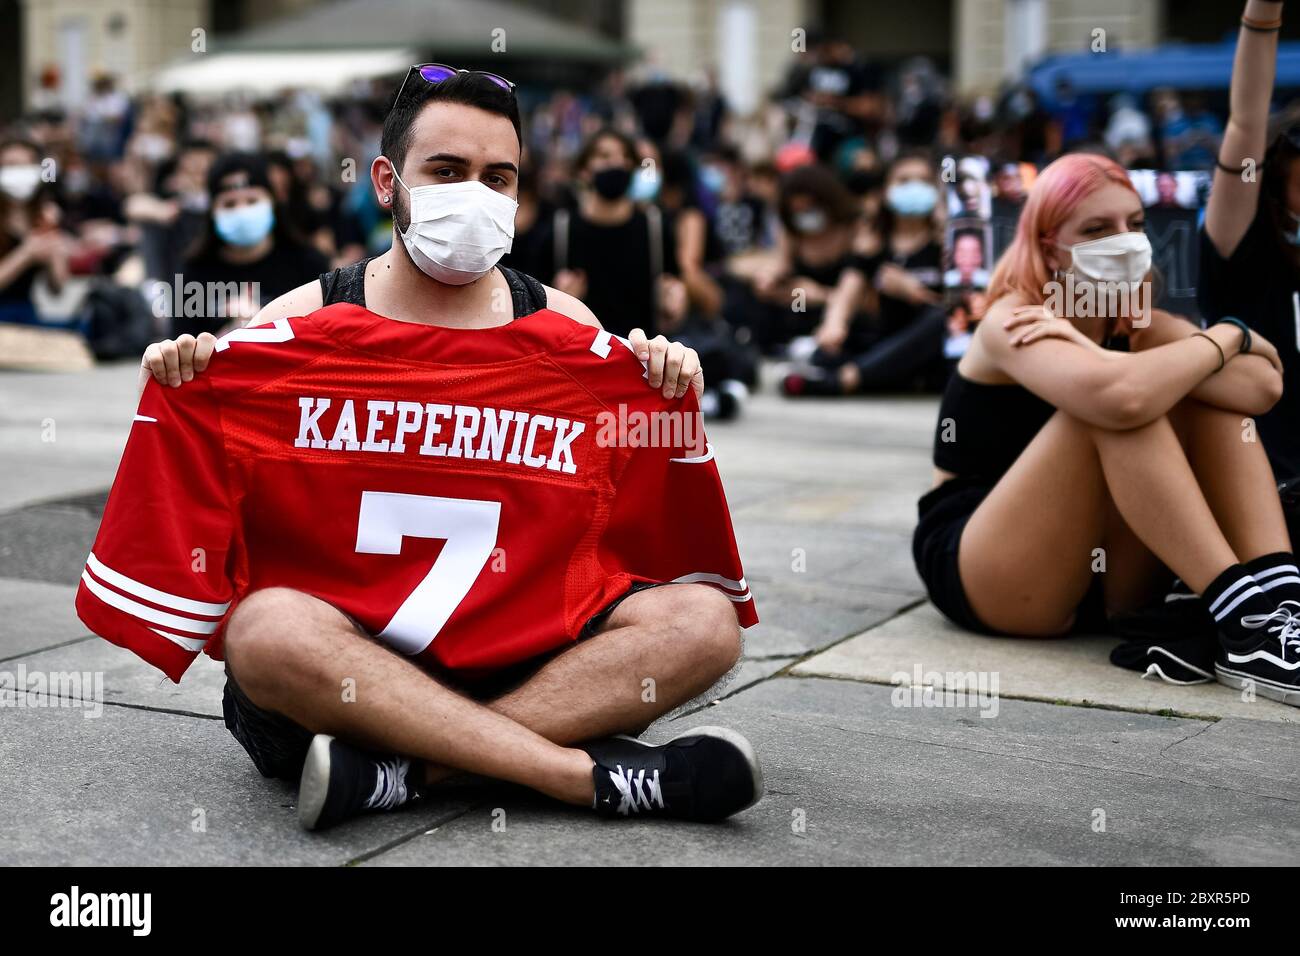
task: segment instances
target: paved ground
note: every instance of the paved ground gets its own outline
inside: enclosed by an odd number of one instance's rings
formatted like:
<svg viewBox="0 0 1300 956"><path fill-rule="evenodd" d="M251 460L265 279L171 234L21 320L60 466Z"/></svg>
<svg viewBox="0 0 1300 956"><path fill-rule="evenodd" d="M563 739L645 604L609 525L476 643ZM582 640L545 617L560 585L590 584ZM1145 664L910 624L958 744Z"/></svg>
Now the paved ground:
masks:
<svg viewBox="0 0 1300 956"><path fill-rule="evenodd" d="M17 707L13 692L0 693L0 863L364 864L368 865L538 863L1207 864L1300 863L1300 712L1265 701L1247 703L1224 687L1170 688L1109 666L1105 638L1040 643L975 637L951 629L924 600L908 551L917 495L926 486L933 401L917 400L795 404L762 395L741 424L712 428L746 566L764 622L749 633L743 670L718 701L651 729L651 739L699 723L728 723L752 738L763 760L768 796L757 807L722 827L605 823L510 788L468 783L408 811L363 820L318 837L297 829L292 790L260 778L220 721L220 668L202 657L178 688L120 649L87 634L72 612L72 596L134 407L134 369L120 365L72 375L0 374L0 675L88 671L103 675L102 709L76 709L71 693L37 696L38 707ZM970 707L941 706L891 685L896 675L973 672L998 681L997 696Z"/></svg>

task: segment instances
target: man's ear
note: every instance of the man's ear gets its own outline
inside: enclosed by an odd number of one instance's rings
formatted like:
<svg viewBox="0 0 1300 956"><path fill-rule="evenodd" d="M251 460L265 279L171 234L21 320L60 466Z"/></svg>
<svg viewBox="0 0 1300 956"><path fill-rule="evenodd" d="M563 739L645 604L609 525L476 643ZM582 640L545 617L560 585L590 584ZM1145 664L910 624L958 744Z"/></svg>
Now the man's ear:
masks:
<svg viewBox="0 0 1300 956"><path fill-rule="evenodd" d="M396 191L400 186L394 174L394 167L388 157L380 155L372 162L371 173L372 184L381 208L392 209Z"/></svg>

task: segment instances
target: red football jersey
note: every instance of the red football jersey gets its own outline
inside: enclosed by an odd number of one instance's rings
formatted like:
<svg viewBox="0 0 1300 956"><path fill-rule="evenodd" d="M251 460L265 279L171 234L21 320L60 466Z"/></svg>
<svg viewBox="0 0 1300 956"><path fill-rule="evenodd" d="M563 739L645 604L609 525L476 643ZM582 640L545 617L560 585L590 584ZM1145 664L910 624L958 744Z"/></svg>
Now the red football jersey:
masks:
<svg viewBox="0 0 1300 956"><path fill-rule="evenodd" d="M225 335L207 371L176 390L148 383L76 598L79 617L96 633L133 651L177 681L200 650L220 660L222 624L242 595L271 586L301 590L335 606L393 648L462 671L491 671L572 643L588 619L636 581L709 583L731 598L743 627L758 621L736 548L727 505L693 392L671 401L645 383L645 369L621 339L546 309L491 329L458 330L394 321L349 304Z"/></svg>

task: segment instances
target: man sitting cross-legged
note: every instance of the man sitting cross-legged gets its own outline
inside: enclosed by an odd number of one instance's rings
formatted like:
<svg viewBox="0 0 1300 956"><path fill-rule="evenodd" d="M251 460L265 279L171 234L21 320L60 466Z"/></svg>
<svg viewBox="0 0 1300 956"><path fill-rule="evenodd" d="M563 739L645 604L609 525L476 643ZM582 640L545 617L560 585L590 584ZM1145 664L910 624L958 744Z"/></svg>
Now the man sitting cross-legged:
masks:
<svg viewBox="0 0 1300 956"><path fill-rule="evenodd" d="M258 323L222 338L207 369L181 388L146 387L76 604L95 632L136 652L177 680L200 650L227 662L226 722L263 774L300 780L299 815L308 828L325 827L365 810L394 808L451 773L463 771L506 780L612 815L718 820L755 802L763 788L757 760L743 736L721 728L698 728L656 747L625 737L706 690L732 667L740 653L739 626L756 622L711 450L701 432L689 354L659 348L653 373L579 307L523 276L494 268L492 229L505 232L519 151L516 107L473 74L435 82L421 72L412 101L396 103L372 177L381 200L395 206L395 247L358 270L341 270L311 294L306 287L266 307ZM468 224L461 255L430 226L459 218ZM646 378L664 379L666 395L646 387Z"/></svg>

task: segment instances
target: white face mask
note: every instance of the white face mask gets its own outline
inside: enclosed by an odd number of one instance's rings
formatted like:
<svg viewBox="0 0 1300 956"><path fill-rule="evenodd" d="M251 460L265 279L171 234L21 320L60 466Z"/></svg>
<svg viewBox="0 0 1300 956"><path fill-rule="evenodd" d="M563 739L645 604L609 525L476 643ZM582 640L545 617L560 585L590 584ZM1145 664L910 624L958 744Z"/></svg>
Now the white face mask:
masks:
<svg viewBox="0 0 1300 956"><path fill-rule="evenodd" d="M0 167L0 190L15 200L22 202L29 200L36 192L41 183L41 166L32 164Z"/></svg>
<svg viewBox="0 0 1300 956"><path fill-rule="evenodd" d="M394 176L410 195L410 224L401 236L412 261L428 276L444 284L465 285L485 275L512 246L517 201L476 181L407 187L394 169Z"/></svg>
<svg viewBox="0 0 1300 956"><path fill-rule="evenodd" d="M1126 282L1132 284L1143 280L1152 266L1152 248L1145 232L1126 232L1061 248L1069 249L1072 261L1071 270L1076 276L1096 282Z"/></svg>

